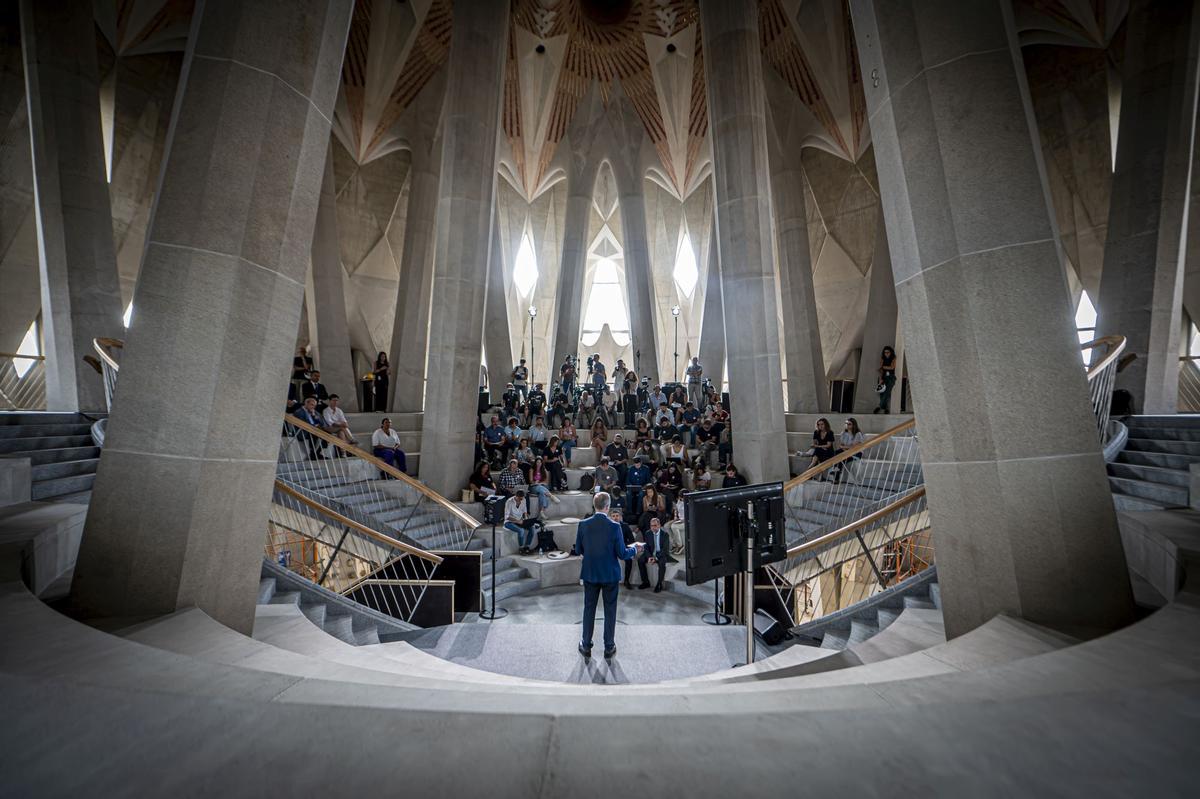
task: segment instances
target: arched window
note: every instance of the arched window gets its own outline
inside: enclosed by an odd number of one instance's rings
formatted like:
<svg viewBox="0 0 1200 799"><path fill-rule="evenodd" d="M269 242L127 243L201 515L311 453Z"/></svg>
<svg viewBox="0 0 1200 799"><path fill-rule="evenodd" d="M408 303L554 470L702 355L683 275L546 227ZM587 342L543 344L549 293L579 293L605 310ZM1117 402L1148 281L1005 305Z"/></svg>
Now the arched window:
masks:
<svg viewBox="0 0 1200 799"><path fill-rule="evenodd" d="M37 331L37 325L36 320L30 327L20 343L16 355L36 356L40 355L40 343ZM29 358L15 358L12 362L13 368L18 378L23 378L37 362Z"/></svg>
<svg viewBox="0 0 1200 799"><path fill-rule="evenodd" d="M679 290L684 297L691 298L699 278L695 255L689 236L686 232L679 244L673 275L674 280Z"/></svg>
<svg viewBox="0 0 1200 799"><path fill-rule="evenodd" d="M522 235L522 238L516 257L513 274L514 284L519 294L523 299L531 294L539 276L535 254L527 232Z"/></svg>
<svg viewBox="0 0 1200 799"><path fill-rule="evenodd" d="M582 343L586 346L591 346L598 338L605 324L609 326L617 345L623 346L629 342L630 323L625 298L622 292L617 268L614 262L607 258L602 258L596 264L593 274L592 288L584 315L582 327Z"/></svg>

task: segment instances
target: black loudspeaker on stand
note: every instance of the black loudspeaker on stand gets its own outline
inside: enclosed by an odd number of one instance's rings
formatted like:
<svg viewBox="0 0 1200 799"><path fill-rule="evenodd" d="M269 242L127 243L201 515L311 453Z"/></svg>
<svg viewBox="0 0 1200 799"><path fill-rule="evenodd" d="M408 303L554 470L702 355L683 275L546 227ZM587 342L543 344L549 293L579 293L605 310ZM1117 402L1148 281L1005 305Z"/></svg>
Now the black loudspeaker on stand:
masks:
<svg viewBox="0 0 1200 799"><path fill-rule="evenodd" d="M491 582L491 602L489 607L480 612L480 618L491 620L507 617L508 613L506 609L497 607L496 586L497 525L502 517L504 498L496 495L485 498L484 511L485 522L490 522L492 529L491 556L492 569Z"/></svg>

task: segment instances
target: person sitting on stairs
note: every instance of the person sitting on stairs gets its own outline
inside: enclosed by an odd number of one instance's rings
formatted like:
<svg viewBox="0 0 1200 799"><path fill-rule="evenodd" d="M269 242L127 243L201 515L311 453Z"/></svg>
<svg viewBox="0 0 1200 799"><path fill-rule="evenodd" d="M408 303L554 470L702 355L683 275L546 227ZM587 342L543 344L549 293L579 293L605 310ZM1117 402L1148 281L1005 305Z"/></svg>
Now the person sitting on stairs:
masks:
<svg viewBox="0 0 1200 799"><path fill-rule="evenodd" d="M642 582L638 587L644 589L650 587L647 564L657 565L657 579L654 589L655 594L662 591L667 564L670 560L670 540L666 531L661 528L661 523L657 517L651 517L649 529L643 533L645 546L638 560L638 567Z"/></svg>

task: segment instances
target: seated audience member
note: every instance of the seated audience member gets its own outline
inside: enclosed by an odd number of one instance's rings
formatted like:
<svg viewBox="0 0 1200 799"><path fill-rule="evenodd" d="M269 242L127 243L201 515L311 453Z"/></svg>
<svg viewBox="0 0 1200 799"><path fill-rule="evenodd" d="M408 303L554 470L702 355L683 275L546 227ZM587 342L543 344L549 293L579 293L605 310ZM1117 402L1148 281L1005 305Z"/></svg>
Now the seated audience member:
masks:
<svg viewBox="0 0 1200 799"><path fill-rule="evenodd" d="M552 491L562 491L567 489L567 480L563 464L563 453L561 441L558 436L552 436L547 445L544 456L544 462L551 475L550 487Z"/></svg>
<svg viewBox="0 0 1200 799"><path fill-rule="evenodd" d="M537 456L531 446L528 437L522 436L517 449L513 455L518 462L520 468L528 481L530 471Z"/></svg>
<svg viewBox="0 0 1200 799"><path fill-rule="evenodd" d="M627 547L632 546L637 539L634 530L625 520L625 509L610 507L609 514L610 519L621 527L623 543ZM633 589L630 581L634 559L624 560L624 584L627 589ZM636 512L630 512L630 516L636 518Z"/></svg>
<svg viewBox="0 0 1200 799"><path fill-rule="evenodd" d="M491 469L488 461L480 461L468 481L468 489L474 493L475 501L482 502L488 497L496 494L496 486L491 474Z"/></svg>
<svg viewBox="0 0 1200 799"><path fill-rule="evenodd" d="M641 444L650 440L652 436L651 431L646 419L642 418L637 420L635 428L635 446L641 446Z"/></svg>
<svg viewBox="0 0 1200 799"><path fill-rule="evenodd" d="M596 453L597 462L601 456L608 440L608 431L604 421L598 418L591 426L590 435L591 440L590 445Z"/></svg>
<svg viewBox="0 0 1200 799"><path fill-rule="evenodd" d="M822 417L817 420L812 439L812 460L808 468L810 468L834 457L836 453L835 437L826 418Z"/></svg>
<svg viewBox="0 0 1200 799"><path fill-rule="evenodd" d="M661 522L666 516L666 508L665 501L656 489L655 485L651 483L646 485L643 492L641 513L638 522L638 527L643 531L650 529L651 520L656 519Z"/></svg>
<svg viewBox="0 0 1200 799"><path fill-rule="evenodd" d="M654 437L660 447L671 441L671 439L678 435L678 430L667 417L660 417L654 429Z"/></svg>
<svg viewBox="0 0 1200 799"><path fill-rule="evenodd" d="M291 381L300 382L308 379L310 373L314 367L313 359L308 355L306 347L302 346L297 348L297 353L293 361L293 367Z"/></svg>
<svg viewBox="0 0 1200 799"><path fill-rule="evenodd" d="M528 437L532 446L534 451L538 454L543 454L550 437L550 433L544 424L543 417L537 416L533 425L528 432Z"/></svg>
<svg viewBox="0 0 1200 799"><path fill-rule="evenodd" d="M681 464L687 459L687 451L679 435L674 435L662 448L664 461L671 463Z"/></svg>
<svg viewBox="0 0 1200 799"><path fill-rule="evenodd" d="M521 438L523 437L523 432L519 426L515 416L508 419L508 423L504 429L504 438L509 454L519 447Z"/></svg>
<svg viewBox="0 0 1200 799"><path fill-rule="evenodd" d="M565 467L571 467L573 449L578 445L578 437L577 430L574 423L568 418L564 420L562 427L559 429L559 437L563 447L563 452L565 460Z"/></svg>
<svg viewBox="0 0 1200 799"><path fill-rule="evenodd" d="M505 503L504 516L504 528L516 533L518 537L519 554L529 554L534 540L533 526L536 519L530 512L524 488L518 488L515 492Z"/></svg>
<svg viewBox="0 0 1200 799"><path fill-rule="evenodd" d="M684 551L685 537L685 505L684 498L692 492L683 489L675 503L671 521L666 523L665 528L670 538L671 554L676 555L680 554Z"/></svg>
<svg viewBox="0 0 1200 799"><path fill-rule="evenodd" d="M489 459L498 464L506 459L508 451L504 428L500 424L499 417L493 415L490 420L490 425L482 432L482 439L483 447Z"/></svg>
<svg viewBox="0 0 1200 799"><path fill-rule="evenodd" d="M537 496L539 506L537 514L540 518L550 506L551 485L550 487L551 476L550 472L546 467L543 458L537 457L530 468L529 477L529 488L530 496Z"/></svg>
<svg viewBox="0 0 1200 799"><path fill-rule="evenodd" d="M722 427L720 434L720 438L717 450L719 463L724 464L730 463L733 458L733 427L731 418L727 418L725 422L721 423Z"/></svg>
<svg viewBox="0 0 1200 799"><path fill-rule="evenodd" d="M669 399L667 395L663 390L661 385L655 384L653 390L649 397L650 407L653 412L657 413L660 408L669 404ZM657 419L653 424L657 425Z"/></svg>
<svg viewBox="0 0 1200 799"><path fill-rule="evenodd" d="M618 433L614 435L613 442L607 445L604 450L604 454L609 460L618 475L618 482L621 486L625 486L626 475L628 468L629 452L622 439L622 434Z"/></svg>
<svg viewBox="0 0 1200 799"><path fill-rule="evenodd" d="M640 510L644 486L652 481L652 475L651 470L641 455L634 455L633 464L628 470L625 477L626 491L629 498L629 504L631 508Z"/></svg>
<svg viewBox="0 0 1200 799"><path fill-rule="evenodd" d="M621 423L620 416L617 409L617 394L611 389L606 389L603 399L603 407L606 423L614 427Z"/></svg>
<svg viewBox="0 0 1200 799"><path fill-rule="evenodd" d="M721 487L735 487L747 485L747 481L738 471L733 463L729 463L725 469L725 476Z"/></svg>
<svg viewBox="0 0 1200 799"><path fill-rule="evenodd" d="M357 445L358 441L350 431L348 422L344 412L340 407L340 397L336 393L329 396L329 403L322 415L324 428L342 440L352 445Z"/></svg>
<svg viewBox="0 0 1200 799"><path fill-rule="evenodd" d="M320 381L320 370L315 370L310 373L310 378L301 385L302 397L306 399L311 397L317 399L317 411L323 413L328 401L329 395L325 387Z"/></svg>
<svg viewBox="0 0 1200 799"><path fill-rule="evenodd" d="M678 462L670 460L660 471L656 482L659 492L663 496L667 512L671 514L677 497L683 486L683 475Z"/></svg>
<svg viewBox="0 0 1200 799"><path fill-rule="evenodd" d="M608 457L602 457L599 464L594 473L594 489L597 493L603 491L612 494L618 487L618 476Z"/></svg>
<svg viewBox="0 0 1200 799"><path fill-rule="evenodd" d="M676 386L673 390L671 395L669 404L673 410L679 410L683 408L687 401L687 397L686 390L681 386Z"/></svg>
<svg viewBox="0 0 1200 799"><path fill-rule="evenodd" d="M547 399L541 383L537 383L529 394L527 402L527 417L531 420L545 413Z"/></svg>
<svg viewBox="0 0 1200 799"><path fill-rule="evenodd" d="M549 427L553 428L557 422L560 425L569 419L570 415L570 410L568 404L567 395L561 393L556 395L547 414L546 422Z"/></svg>
<svg viewBox="0 0 1200 799"><path fill-rule="evenodd" d="M635 456L641 456L645 464L653 471L657 464L660 458L660 453L657 446L652 441L645 441L638 446L634 453Z"/></svg>
<svg viewBox="0 0 1200 799"><path fill-rule="evenodd" d="M314 427L320 427L320 420L316 408L316 398L310 397L305 400L303 404L294 411L292 415L304 422ZM321 453L322 444L320 439L309 431L301 429L296 433L297 439L304 442L308 451L310 460L322 460L326 457Z"/></svg>
<svg viewBox="0 0 1200 799"><path fill-rule="evenodd" d="M654 414L654 424L656 428L660 426L664 420L669 424L674 425L675 418L675 414L666 403L662 403L657 408Z"/></svg>
<svg viewBox="0 0 1200 799"><path fill-rule="evenodd" d="M716 429L711 418L705 418L700 424L695 433L697 449L699 450L699 457L707 464L713 452L718 449L720 441L720 431Z"/></svg>
<svg viewBox="0 0 1200 799"><path fill-rule="evenodd" d="M506 467L500 473L498 479L499 491L502 495L509 496L515 495L519 489L523 495L526 485L526 479L518 464L517 458L510 458Z"/></svg>
<svg viewBox="0 0 1200 799"><path fill-rule="evenodd" d="M681 433L686 433L689 438L688 445L694 449L696 446L696 434L699 427L702 414L700 412L690 400L685 405L680 415L680 427Z"/></svg>
<svg viewBox="0 0 1200 799"><path fill-rule="evenodd" d="M581 427L590 427L596 419L595 404L595 399L592 391L584 391L581 395L579 401L579 407L576 417L576 423Z"/></svg>
<svg viewBox="0 0 1200 799"><path fill-rule="evenodd" d="M374 455L400 471L406 473L406 455L401 447L399 438L396 432L392 430L390 418L384 417L381 423L381 427L372 434L372 450Z"/></svg>
<svg viewBox="0 0 1200 799"><path fill-rule="evenodd" d="M662 592L667 563L670 559L670 540L667 532L662 529L660 520L656 517L651 517L649 524L649 528L642 533L646 544L638 559L639 572L641 577L640 589L650 588L650 584L647 568L647 563L657 565L657 579L654 589L655 593Z"/></svg>
<svg viewBox="0 0 1200 799"><path fill-rule="evenodd" d="M692 468L692 486L695 491L705 491L711 488L712 477L705 459L701 456L697 456Z"/></svg>
<svg viewBox="0 0 1200 799"><path fill-rule="evenodd" d="M850 449L865 442L865 438L859 427L856 419L851 417L846 420L843 431L838 438L837 447L839 452ZM840 483L844 475L848 482L854 483L854 464L862 457L861 452L851 456L836 466L835 482Z"/></svg>

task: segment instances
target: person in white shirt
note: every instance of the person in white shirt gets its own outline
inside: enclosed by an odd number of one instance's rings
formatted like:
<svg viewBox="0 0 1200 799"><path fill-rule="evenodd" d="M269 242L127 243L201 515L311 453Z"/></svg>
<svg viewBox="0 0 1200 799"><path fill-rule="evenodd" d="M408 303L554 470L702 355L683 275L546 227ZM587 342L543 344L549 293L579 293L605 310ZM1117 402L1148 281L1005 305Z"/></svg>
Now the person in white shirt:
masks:
<svg viewBox="0 0 1200 799"><path fill-rule="evenodd" d="M373 455L402 472L406 472L406 456L401 447L399 437L391 427L390 418L385 417L381 423L381 427L374 432L372 438Z"/></svg>
<svg viewBox="0 0 1200 799"><path fill-rule="evenodd" d="M504 528L517 533L518 537L519 554L525 555L530 552L534 538L533 523L535 519L530 516L528 504L524 489L519 489L505 502Z"/></svg>
<svg viewBox="0 0 1200 799"><path fill-rule="evenodd" d="M675 503L673 519L667 523L666 528L671 544L671 551L673 555L681 554L684 550L685 534L684 497L691 492L686 490L680 492L679 497Z"/></svg>
<svg viewBox="0 0 1200 799"><path fill-rule="evenodd" d="M329 398L329 402L322 415L324 428L328 431L349 444L357 445L358 441L350 431L348 421L344 412L340 407L340 399L338 394L332 394Z"/></svg>
<svg viewBox="0 0 1200 799"><path fill-rule="evenodd" d="M837 447L838 451L846 450L863 443L865 438L858 425L857 421L853 416L846 420L843 432L838 436ZM843 477L850 483L855 483L854 462L861 458L861 453L851 456L836 467L836 471L834 477L835 483L840 483Z"/></svg>
<svg viewBox="0 0 1200 799"><path fill-rule="evenodd" d="M699 362L698 357L693 357L686 371L687 383L687 392L688 398L697 407L701 407L703 398L702 393L702 381L703 369Z"/></svg>

